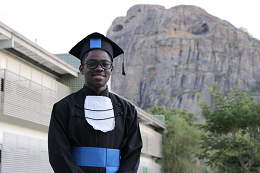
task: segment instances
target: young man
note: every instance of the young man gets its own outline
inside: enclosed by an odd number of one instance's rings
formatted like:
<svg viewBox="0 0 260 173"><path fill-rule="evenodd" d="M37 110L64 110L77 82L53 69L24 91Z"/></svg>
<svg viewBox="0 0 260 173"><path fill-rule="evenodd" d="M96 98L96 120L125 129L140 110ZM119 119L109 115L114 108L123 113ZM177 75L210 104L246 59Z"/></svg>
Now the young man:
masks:
<svg viewBox="0 0 260 173"><path fill-rule="evenodd" d="M130 103L116 95L108 91L107 83L113 70L113 59L124 52L122 49L112 41L103 35L98 33L92 33L75 45L69 53L80 59L81 63L79 70L85 78L85 84L81 90L66 97L54 105L51 117L48 140L49 156L50 163L55 173L136 173L138 169L142 144L138 121L137 113L134 106Z"/></svg>

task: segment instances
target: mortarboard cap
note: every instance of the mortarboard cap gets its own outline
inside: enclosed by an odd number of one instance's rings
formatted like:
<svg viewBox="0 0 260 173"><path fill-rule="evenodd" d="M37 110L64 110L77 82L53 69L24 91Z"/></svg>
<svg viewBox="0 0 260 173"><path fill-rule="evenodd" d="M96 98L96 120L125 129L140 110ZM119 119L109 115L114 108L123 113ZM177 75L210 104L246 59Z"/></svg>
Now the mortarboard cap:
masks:
<svg viewBox="0 0 260 173"><path fill-rule="evenodd" d="M105 51L112 57L112 62L114 57L115 58L120 55L124 53L124 52L118 45L108 38L101 34L96 32L93 33L87 36L75 45L69 52L72 55L76 57L81 60L86 53L94 49L101 49ZM122 70L123 75L125 75L124 68L124 57L123 59L122 68L123 72Z"/></svg>

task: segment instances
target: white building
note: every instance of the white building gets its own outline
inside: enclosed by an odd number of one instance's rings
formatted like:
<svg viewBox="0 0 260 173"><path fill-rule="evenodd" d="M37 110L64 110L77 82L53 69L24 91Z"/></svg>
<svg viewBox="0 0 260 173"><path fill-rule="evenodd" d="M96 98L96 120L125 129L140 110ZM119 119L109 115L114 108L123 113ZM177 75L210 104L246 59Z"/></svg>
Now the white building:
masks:
<svg viewBox="0 0 260 173"><path fill-rule="evenodd" d="M1 86L0 129L0 173L17 173L22 172L31 173L44 173L53 172L48 161L47 140L48 127L53 104L67 95L83 86L82 81L78 76L79 70L57 56L50 53L31 41L9 27L0 22L0 68ZM159 173L160 169L159 165L155 163L155 160L162 157L162 133L166 129L166 125L144 111L137 107L138 114L143 142L143 146L140 166L138 172Z"/></svg>

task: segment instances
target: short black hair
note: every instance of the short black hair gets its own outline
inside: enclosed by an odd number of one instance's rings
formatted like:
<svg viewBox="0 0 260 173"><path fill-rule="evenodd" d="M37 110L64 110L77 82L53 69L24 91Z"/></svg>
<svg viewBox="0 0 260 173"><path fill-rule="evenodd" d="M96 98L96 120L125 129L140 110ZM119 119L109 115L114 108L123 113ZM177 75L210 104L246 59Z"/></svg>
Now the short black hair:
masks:
<svg viewBox="0 0 260 173"><path fill-rule="evenodd" d="M81 62L81 66L83 64L85 60L89 53L88 51L87 53L84 53L86 54L82 57Z"/></svg>
<svg viewBox="0 0 260 173"><path fill-rule="evenodd" d="M85 53L81 59L81 66L83 64L88 55L90 51L86 52L88 53ZM111 60L112 63L113 61L113 60L110 54L105 51L107 53ZM100 50L104 51L105 50L99 49L92 49L95 50ZM92 51L92 50L91 49L91 51Z"/></svg>

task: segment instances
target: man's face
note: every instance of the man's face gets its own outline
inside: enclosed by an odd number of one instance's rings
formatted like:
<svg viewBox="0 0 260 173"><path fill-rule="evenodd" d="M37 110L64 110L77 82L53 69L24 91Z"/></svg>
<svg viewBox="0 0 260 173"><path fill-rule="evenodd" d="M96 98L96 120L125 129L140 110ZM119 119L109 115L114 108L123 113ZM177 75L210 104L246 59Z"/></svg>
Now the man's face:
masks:
<svg viewBox="0 0 260 173"><path fill-rule="evenodd" d="M97 92L100 92L106 89L106 84L108 81L114 68L112 64L112 66L110 69L106 70L103 69L100 64L94 69L90 69L86 67L88 66L85 64L84 63L90 60L105 61L103 60L110 61L111 63L111 59L107 52L104 51L99 49L96 49L91 51L86 55L88 57L83 57L84 61L83 64L80 65L79 69L84 76L85 78L85 85L89 88Z"/></svg>

